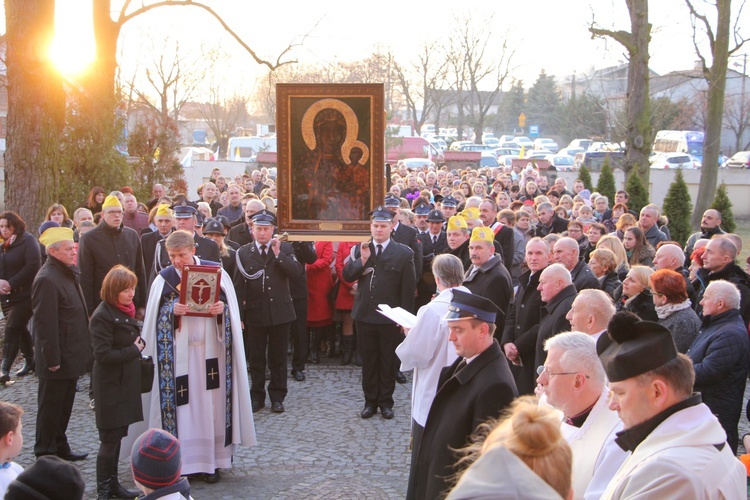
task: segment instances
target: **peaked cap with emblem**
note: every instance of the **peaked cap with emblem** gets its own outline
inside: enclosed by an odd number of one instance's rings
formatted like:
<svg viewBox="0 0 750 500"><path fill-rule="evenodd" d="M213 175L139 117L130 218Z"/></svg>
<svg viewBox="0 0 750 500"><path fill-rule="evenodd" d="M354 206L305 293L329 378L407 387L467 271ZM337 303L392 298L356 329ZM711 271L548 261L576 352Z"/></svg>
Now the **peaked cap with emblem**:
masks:
<svg viewBox="0 0 750 500"><path fill-rule="evenodd" d="M452 298L446 315L444 319L447 321L456 321L466 319L475 319L490 323L495 323L498 312L502 314L501 309L490 300L484 297L454 289L452 292Z"/></svg>

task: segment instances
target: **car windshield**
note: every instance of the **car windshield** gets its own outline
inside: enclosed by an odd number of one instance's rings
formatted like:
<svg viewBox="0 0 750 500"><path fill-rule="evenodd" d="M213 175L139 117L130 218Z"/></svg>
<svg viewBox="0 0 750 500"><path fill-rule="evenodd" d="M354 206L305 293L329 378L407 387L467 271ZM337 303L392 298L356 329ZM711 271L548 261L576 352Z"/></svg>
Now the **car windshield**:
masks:
<svg viewBox="0 0 750 500"><path fill-rule="evenodd" d="M573 165L573 157L567 156L558 156L554 158L554 163L557 165Z"/></svg>

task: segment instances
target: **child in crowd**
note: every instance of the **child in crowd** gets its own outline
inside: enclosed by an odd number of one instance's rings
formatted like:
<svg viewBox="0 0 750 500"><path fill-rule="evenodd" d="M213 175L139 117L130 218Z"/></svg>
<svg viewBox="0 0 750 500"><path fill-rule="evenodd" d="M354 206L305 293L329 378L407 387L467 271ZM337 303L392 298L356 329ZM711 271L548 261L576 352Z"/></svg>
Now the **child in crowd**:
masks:
<svg viewBox="0 0 750 500"><path fill-rule="evenodd" d="M152 428L143 433L134 443L131 455L131 467L135 484L144 493L139 499L146 500L151 500L159 498L178 500L186 500L191 499L189 481L181 476L181 450L179 440L163 430Z"/></svg>
<svg viewBox="0 0 750 500"><path fill-rule="evenodd" d="M593 208L587 205L582 205L579 209L578 217L575 219L584 225L584 233L587 232L589 227L592 223L597 222L596 218L594 217L594 213Z"/></svg>
<svg viewBox="0 0 750 500"><path fill-rule="evenodd" d="M20 406L10 403L0 401L0 497L4 497L9 484L23 471L23 467L12 461L21 451L23 444L22 426L21 417L24 413Z"/></svg>

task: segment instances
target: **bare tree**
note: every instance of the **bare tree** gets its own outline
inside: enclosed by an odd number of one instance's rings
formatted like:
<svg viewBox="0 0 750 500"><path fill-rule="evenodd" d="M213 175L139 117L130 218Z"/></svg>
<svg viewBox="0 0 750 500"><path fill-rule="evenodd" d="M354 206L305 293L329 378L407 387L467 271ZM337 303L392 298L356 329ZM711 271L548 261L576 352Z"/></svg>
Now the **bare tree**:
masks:
<svg viewBox="0 0 750 500"><path fill-rule="evenodd" d="M434 107L436 94L434 91L445 78L447 63L439 52L432 50L431 44L424 44L416 60L408 65L393 63L397 82L406 103L408 113L417 135L421 135L421 129Z"/></svg>
<svg viewBox="0 0 750 500"><path fill-rule="evenodd" d="M651 25L648 20L648 0L625 0L629 12L631 32L621 30L615 31L598 27L593 19L589 29L593 38L609 38L616 41L624 47L628 55L627 101L625 135L626 148L624 169L629 173L636 165L644 185L648 186L650 171L648 159L651 150L652 134L649 112L649 54L648 49L651 37Z"/></svg>
<svg viewBox="0 0 750 500"><path fill-rule="evenodd" d="M702 3L713 7L711 14L698 10L692 0L684 0L690 12L693 31L693 40L696 53L701 63L703 75L708 85L703 160L699 190L691 222L694 227L699 227L703 213L713 201L715 195L718 173L718 160L724 111L726 79L729 56L738 51L748 39L741 36L740 17L739 14L732 25L731 15L732 0L716 0L712 3ZM704 54L699 45L699 40L702 35L708 39L710 50L711 66L709 67ZM742 0L737 11L741 12L746 3ZM730 37L734 46L730 50ZM714 17L716 22L711 22Z"/></svg>
<svg viewBox="0 0 750 500"><path fill-rule="evenodd" d="M750 129L750 100L745 99L744 96L732 96L729 100L725 102L724 121L724 127L734 133L735 137L735 151L746 150L750 143L743 146L742 141L746 131Z"/></svg>
<svg viewBox="0 0 750 500"><path fill-rule="evenodd" d="M491 16L480 23L471 17L456 18L454 24L456 30L450 35L448 59L454 79L460 123L465 108L475 133L475 140L480 144L485 121L491 106L493 105L512 69L511 65L515 51L509 44L509 37L507 32L498 37L493 26L495 19Z"/></svg>

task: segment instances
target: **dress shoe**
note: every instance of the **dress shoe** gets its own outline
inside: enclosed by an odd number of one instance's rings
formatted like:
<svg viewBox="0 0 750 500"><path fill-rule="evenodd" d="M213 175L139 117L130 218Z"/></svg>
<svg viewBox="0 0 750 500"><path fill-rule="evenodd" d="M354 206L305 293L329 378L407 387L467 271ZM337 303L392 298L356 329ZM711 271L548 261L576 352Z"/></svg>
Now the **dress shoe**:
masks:
<svg viewBox="0 0 750 500"><path fill-rule="evenodd" d="M397 371L396 377L396 381L400 384L404 384L408 381L407 380L405 376L401 371Z"/></svg>
<svg viewBox="0 0 750 500"><path fill-rule="evenodd" d="M255 413L265 407L265 402L255 401L253 402L252 403L252 412Z"/></svg>
<svg viewBox="0 0 750 500"><path fill-rule="evenodd" d="M389 419L387 420L393 419L395 415L393 410L391 409L393 408L384 407L386 408L381 408L381 414L383 419Z"/></svg>
<svg viewBox="0 0 750 500"><path fill-rule="evenodd" d="M58 457L64 460L72 462L85 460L88 456L88 453L82 453L78 454L70 450L65 453L58 453Z"/></svg>
<svg viewBox="0 0 750 500"><path fill-rule="evenodd" d="M376 408L369 406L365 406L363 410L361 411L360 416L363 419L368 419L372 417L376 412Z"/></svg>
<svg viewBox="0 0 750 500"><path fill-rule="evenodd" d="M292 373L293 378L297 381L302 382L300 381L305 381L306 378L304 372L295 370L293 370Z"/></svg>
<svg viewBox="0 0 750 500"><path fill-rule="evenodd" d="M218 469L215 469L214 473L208 474L210 473L206 473L203 478L206 483L213 484L217 483L220 481L221 477Z"/></svg>
<svg viewBox="0 0 750 500"><path fill-rule="evenodd" d="M16 377L21 377L25 376L29 374L35 370L35 363L33 358L30 360L26 359L21 369L16 372Z"/></svg>
<svg viewBox="0 0 750 500"><path fill-rule="evenodd" d="M274 413L282 413L286 410L281 402L273 402L271 407L271 411Z"/></svg>

